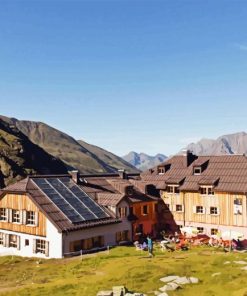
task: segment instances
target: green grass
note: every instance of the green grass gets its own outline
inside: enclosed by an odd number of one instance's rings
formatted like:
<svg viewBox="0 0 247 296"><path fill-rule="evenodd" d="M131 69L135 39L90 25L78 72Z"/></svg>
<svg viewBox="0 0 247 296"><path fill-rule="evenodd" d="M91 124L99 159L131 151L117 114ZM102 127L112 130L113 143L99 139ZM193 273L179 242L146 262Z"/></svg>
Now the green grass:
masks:
<svg viewBox="0 0 247 296"><path fill-rule="evenodd" d="M200 283L196 285L189 285L185 286L180 290L169 294L170 296L197 295L213 296L214 295L235 296L247 295L246 278L247 272L240 269L243 265L238 265L232 262L235 260L247 260L247 254L231 253L224 253L218 249L202 247L193 249L185 252L177 251L173 253L163 253L156 249L154 258L149 259L146 252L137 251L132 247L119 247L111 250L109 254L105 253L101 253L81 259L80 257L68 259L54 260L41 260L41 264L37 264L38 259L32 259L16 257L0 257L0 295L38 295L66 295L95 296L99 290L111 289L112 285L124 285L130 290L138 292L144 292L149 295L153 295L152 291L158 290L162 285L158 278L169 275L190 276L194 276L200 279ZM212 277L212 273L221 272L218 276ZM229 265L224 265L224 261L231 261Z"/></svg>

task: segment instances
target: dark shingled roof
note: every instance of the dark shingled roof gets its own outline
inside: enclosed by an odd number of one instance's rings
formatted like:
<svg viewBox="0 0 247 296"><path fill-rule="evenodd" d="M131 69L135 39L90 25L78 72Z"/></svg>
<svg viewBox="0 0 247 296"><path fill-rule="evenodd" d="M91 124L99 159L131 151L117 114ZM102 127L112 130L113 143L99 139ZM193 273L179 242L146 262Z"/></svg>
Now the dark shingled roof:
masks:
<svg viewBox="0 0 247 296"><path fill-rule="evenodd" d="M158 175L158 166L141 174L141 179L144 181L152 182L156 185L158 189L165 189L167 182L172 179L177 180L185 178L180 187L179 187L181 191L198 191L200 185L213 185L215 191L237 193L247 193L247 157L244 155L234 155L212 156L194 156L193 160L187 167L185 159L186 156L181 155L177 155L162 163L163 166L170 164L170 168L163 174ZM193 175L193 168L196 166L200 166L203 168L201 175Z"/></svg>

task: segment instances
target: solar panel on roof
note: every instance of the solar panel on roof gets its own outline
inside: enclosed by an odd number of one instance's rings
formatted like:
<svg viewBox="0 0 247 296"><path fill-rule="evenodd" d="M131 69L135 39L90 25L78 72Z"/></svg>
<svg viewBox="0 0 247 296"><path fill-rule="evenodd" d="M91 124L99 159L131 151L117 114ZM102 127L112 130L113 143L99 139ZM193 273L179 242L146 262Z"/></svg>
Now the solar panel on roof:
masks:
<svg viewBox="0 0 247 296"><path fill-rule="evenodd" d="M107 213L94 201L78 186L71 182L69 177L64 177L62 178L33 178L34 183L46 194L49 198L68 218L72 223L83 222L83 221L99 219L105 218L109 217Z"/></svg>

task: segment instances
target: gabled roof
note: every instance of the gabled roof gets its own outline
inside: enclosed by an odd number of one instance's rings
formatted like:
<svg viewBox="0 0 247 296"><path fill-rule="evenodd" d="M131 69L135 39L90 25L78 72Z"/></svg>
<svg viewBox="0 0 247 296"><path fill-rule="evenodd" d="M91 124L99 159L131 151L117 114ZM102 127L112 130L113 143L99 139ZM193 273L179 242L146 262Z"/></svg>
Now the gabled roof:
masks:
<svg viewBox="0 0 247 296"><path fill-rule="evenodd" d="M3 189L2 195L9 192L13 193L14 192L27 194L35 204L55 226L60 231L70 231L102 225L121 222L113 214L103 207L102 207L94 201L79 187L71 180L69 176L64 177L54 176L50 176L48 177L31 177L17 183L13 187L12 185ZM54 188L53 188L48 184L53 184ZM47 187L43 186L47 182Z"/></svg>
<svg viewBox="0 0 247 296"><path fill-rule="evenodd" d="M152 182L157 185L157 188L161 189L165 189L166 183L173 178L175 179L186 178L180 187L179 187L181 191L195 191L199 190L200 185L213 185L215 191L238 193L247 193L247 157L244 155L233 155L211 156L194 156L188 166L184 155L177 155L165 161L162 165L170 164L170 169L162 175L158 173L158 167L156 167L152 170L149 170L141 174L141 179L144 181ZM193 169L196 166L205 166L200 175L193 175Z"/></svg>
<svg viewBox="0 0 247 296"><path fill-rule="evenodd" d="M156 197L145 193L146 184L147 185L153 184L149 182L144 182L135 178L125 179L118 177L110 177L104 176L82 178L83 182L79 186L92 197L97 200L99 204L106 206L116 206L124 197L131 203L146 202L150 202L158 199ZM132 188L131 192L126 191L127 188Z"/></svg>

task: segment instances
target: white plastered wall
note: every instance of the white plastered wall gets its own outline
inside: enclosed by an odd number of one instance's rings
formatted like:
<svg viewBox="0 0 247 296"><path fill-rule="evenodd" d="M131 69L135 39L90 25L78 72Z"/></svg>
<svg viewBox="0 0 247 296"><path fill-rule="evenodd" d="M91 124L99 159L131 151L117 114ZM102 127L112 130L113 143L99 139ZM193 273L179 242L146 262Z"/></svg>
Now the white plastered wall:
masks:
<svg viewBox="0 0 247 296"><path fill-rule="evenodd" d="M18 232L14 232L0 229L0 232L20 236L20 250L16 249L18 248L6 247L0 246L0 256L10 255L14 255L28 257L50 258L62 258L62 235L48 219L47 221L47 233L46 237L27 234ZM34 253L33 250L33 243L34 239L39 239L44 240L49 242L49 255L50 256L46 257L45 254L39 253ZM29 245L25 247L25 240L29 240Z"/></svg>

